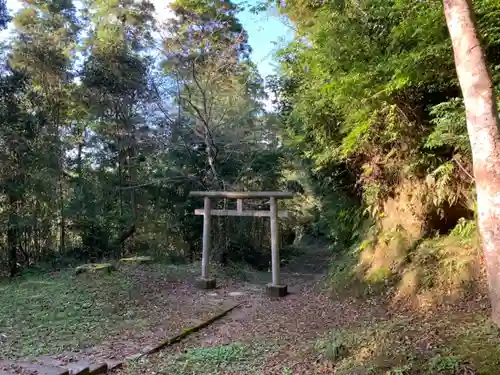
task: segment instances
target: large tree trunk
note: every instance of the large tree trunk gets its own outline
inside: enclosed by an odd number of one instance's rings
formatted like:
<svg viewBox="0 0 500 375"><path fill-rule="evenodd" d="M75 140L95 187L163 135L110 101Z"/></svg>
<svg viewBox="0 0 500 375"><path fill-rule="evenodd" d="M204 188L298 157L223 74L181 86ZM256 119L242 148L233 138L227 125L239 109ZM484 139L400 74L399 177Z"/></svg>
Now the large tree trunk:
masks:
<svg viewBox="0 0 500 375"><path fill-rule="evenodd" d="M492 306L492 317L496 324L500 326L500 136L496 104L491 78L476 30L473 8L470 0L444 0L444 11L453 46L456 68L465 103L466 111L467 127L471 145L477 194L478 223L483 246Z"/></svg>

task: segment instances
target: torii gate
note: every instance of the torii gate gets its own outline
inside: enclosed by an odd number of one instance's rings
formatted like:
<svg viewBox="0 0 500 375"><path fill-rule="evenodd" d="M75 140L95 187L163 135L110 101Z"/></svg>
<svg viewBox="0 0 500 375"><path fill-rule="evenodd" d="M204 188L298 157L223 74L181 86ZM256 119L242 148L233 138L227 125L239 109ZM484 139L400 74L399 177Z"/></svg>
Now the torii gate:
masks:
<svg viewBox="0 0 500 375"><path fill-rule="evenodd" d="M214 277L210 277L209 272L209 258L211 250L211 216L233 216L270 217L271 246L272 282L266 286L266 293L272 297L284 297L287 293L287 286L280 283L279 233L279 228L278 217L289 217L289 211L278 211L277 204L277 199L290 199L294 197L294 194L289 192L266 192L262 191L254 192L207 191L191 191L188 195L196 197L204 197L204 209L195 209L195 215L204 215L203 228L202 257L202 264L201 277L197 282L198 287L202 289L213 289L216 285L216 281ZM270 211L260 210L243 210L243 199L258 199L269 198L270 207ZM211 210L211 198L216 198L237 199L237 210Z"/></svg>

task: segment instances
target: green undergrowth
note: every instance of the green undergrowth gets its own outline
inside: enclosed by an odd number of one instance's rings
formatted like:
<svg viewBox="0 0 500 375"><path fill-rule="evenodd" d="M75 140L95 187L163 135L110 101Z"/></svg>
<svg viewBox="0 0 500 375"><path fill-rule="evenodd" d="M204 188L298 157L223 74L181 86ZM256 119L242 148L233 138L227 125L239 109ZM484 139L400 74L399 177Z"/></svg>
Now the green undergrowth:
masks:
<svg viewBox="0 0 500 375"><path fill-rule="evenodd" d="M73 268L51 273L28 270L24 275L11 281L0 282L0 359L11 359L33 355L50 354L94 345L125 329L139 330L153 324L151 311L151 307L144 298L144 292L147 288L153 291L157 288L155 281L162 282L194 277L198 270L193 267L158 264L149 265L122 265L113 273L94 273L75 275ZM168 303L160 290L149 294L147 299L154 299L154 306L162 306Z"/></svg>
<svg viewBox="0 0 500 375"><path fill-rule="evenodd" d="M339 296L352 295L363 297L382 294L388 295L396 300L428 305L455 300L483 285L482 270L480 266L479 242L475 222L462 219L447 235L437 235L421 238L414 236L399 225L389 230L373 229L363 240L342 253L332 263L329 274L329 285Z"/></svg>
<svg viewBox="0 0 500 375"><path fill-rule="evenodd" d="M236 342L231 344L202 348L191 348L180 354L174 354L167 352L161 352L156 356L149 357L137 362L128 362L122 371L128 375L151 373L177 375L189 374L194 375L246 374L257 374L259 369L262 356L273 351L274 347L271 345L260 343L244 343Z"/></svg>
<svg viewBox="0 0 500 375"><path fill-rule="evenodd" d="M351 374L354 369L363 369L363 374L384 375L454 375L465 374L494 375L498 373L500 352L499 329L481 312L476 314L456 314L422 319L418 316L411 318L397 318L367 325L355 326L330 332L317 340L314 347L318 355L334 364L336 370L335 375Z"/></svg>

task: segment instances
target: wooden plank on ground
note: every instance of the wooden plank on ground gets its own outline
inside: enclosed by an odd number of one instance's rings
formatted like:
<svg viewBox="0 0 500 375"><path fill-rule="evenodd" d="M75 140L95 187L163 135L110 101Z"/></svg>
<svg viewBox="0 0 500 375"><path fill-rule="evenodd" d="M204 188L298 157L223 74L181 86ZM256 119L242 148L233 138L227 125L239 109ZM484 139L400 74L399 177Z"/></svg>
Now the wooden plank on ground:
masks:
<svg viewBox="0 0 500 375"><path fill-rule="evenodd" d="M135 359L138 359L144 356L157 352L162 349L177 343L181 341L185 338L194 333L208 326L227 315L231 311L244 304L244 302L236 304L231 307L226 309L218 314L207 320L193 327L184 330L177 335L160 343L154 347L144 351Z"/></svg>

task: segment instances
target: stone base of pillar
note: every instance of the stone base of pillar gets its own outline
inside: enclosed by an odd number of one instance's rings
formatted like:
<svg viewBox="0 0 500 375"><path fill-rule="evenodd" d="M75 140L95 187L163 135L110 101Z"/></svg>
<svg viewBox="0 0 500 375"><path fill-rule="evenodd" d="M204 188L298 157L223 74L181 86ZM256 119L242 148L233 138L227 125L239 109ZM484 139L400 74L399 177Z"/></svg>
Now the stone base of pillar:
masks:
<svg viewBox="0 0 500 375"><path fill-rule="evenodd" d="M266 287L266 294L270 297L284 297L288 294L287 285L281 285L267 284Z"/></svg>
<svg viewBox="0 0 500 375"><path fill-rule="evenodd" d="M216 279L214 278L199 278L197 279L196 280L196 284L197 288L205 290L215 289L216 287Z"/></svg>

